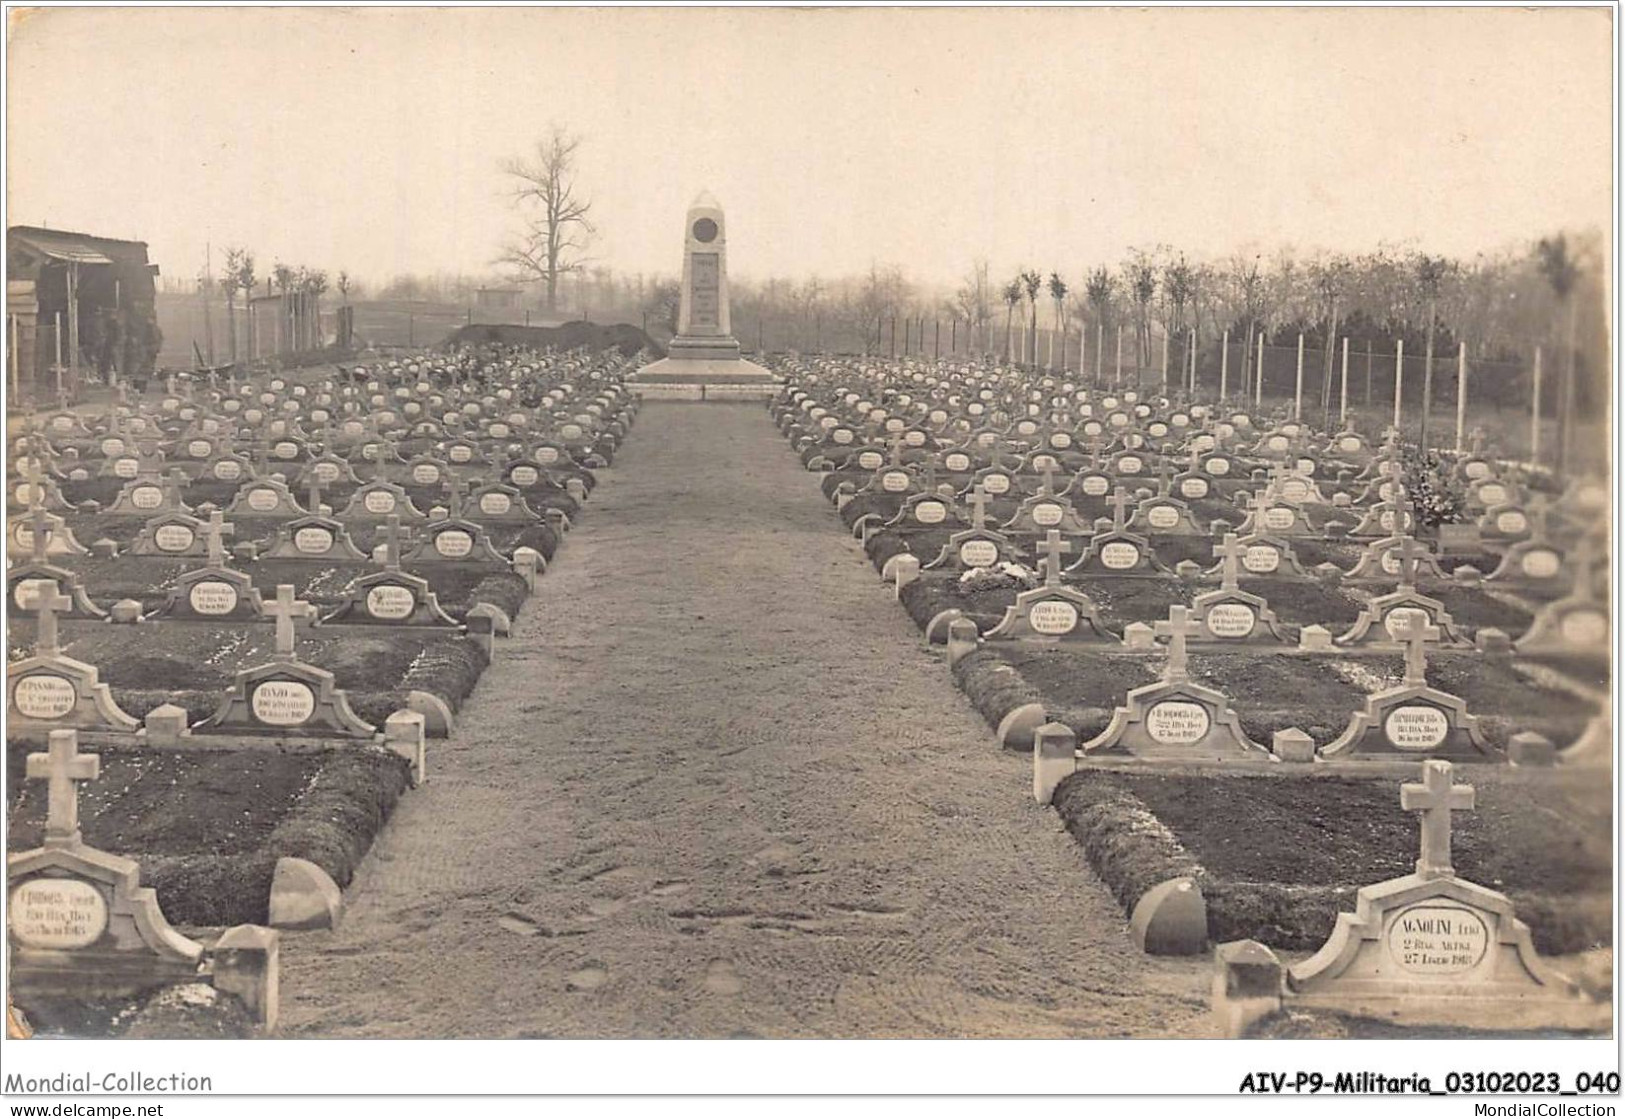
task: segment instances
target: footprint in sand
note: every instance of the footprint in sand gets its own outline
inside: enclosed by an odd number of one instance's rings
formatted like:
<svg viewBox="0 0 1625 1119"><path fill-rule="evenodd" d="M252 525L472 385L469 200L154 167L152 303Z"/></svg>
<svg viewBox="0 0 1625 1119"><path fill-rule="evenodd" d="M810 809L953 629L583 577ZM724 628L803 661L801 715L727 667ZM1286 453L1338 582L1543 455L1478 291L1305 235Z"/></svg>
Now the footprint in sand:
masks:
<svg viewBox="0 0 1625 1119"><path fill-rule="evenodd" d="M674 881L657 885L650 891L652 895L661 897L674 896L682 893L689 889L689 883L682 881Z"/></svg>
<svg viewBox="0 0 1625 1119"><path fill-rule="evenodd" d="M498 918L496 922L498 926L510 932L523 936L535 936L539 934L540 930L536 924L515 914L509 913Z"/></svg>
<svg viewBox="0 0 1625 1119"><path fill-rule="evenodd" d="M594 990L602 986L608 980L608 970L600 964L590 964L582 968L570 973L566 977L567 988L571 990L588 991Z"/></svg>
<svg viewBox="0 0 1625 1119"><path fill-rule="evenodd" d="M736 995L742 990L742 982L731 964L724 960L713 960L707 967L704 983L706 990L719 995Z"/></svg>

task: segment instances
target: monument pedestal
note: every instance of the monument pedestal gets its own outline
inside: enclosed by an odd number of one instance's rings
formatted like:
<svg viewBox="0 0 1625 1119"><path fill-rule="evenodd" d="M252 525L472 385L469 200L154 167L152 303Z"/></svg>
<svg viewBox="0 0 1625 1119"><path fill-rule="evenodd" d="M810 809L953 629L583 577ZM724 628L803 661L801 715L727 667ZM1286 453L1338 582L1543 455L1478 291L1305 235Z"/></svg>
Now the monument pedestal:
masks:
<svg viewBox="0 0 1625 1119"><path fill-rule="evenodd" d="M686 226L684 261L677 334L667 346L667 356L633 373L628 383L641 398L693 400L764 400L773 398L780 384L767 369L742 359L739 342L731 334L725 253L725 220L719 204L705 192L689 208Z"/></svg>

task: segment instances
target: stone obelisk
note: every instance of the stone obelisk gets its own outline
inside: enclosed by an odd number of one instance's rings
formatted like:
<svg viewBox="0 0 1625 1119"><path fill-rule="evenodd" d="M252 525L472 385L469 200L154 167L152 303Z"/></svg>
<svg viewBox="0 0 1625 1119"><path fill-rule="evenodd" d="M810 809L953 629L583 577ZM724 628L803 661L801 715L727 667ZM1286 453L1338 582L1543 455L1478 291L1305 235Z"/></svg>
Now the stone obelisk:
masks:
<svg viewBox="0 0 1625 1119"><path fill-rule="evenodd" d="M631 378L635 386L689 386L659 395L695 396L722 395L733 397L749 396L752 385L770 389L776 382L768 370L741 358L741 345L732 335L726 262L726 220L719 203L709 192L702 192L688 208L685 226L683 267L677 335L667 345L667 357L642 368Z"/></svg>

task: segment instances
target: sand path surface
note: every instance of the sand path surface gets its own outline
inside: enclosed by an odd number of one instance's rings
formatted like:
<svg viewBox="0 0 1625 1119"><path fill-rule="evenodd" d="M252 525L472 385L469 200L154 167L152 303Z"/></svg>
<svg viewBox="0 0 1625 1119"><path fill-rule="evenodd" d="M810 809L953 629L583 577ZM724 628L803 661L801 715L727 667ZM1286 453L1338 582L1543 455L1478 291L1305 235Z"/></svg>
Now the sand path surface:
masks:
<svg viewBox="0 0 1625 1119"><path fill-rule="evenodd" d="M283 1035L311 1037L923 1037L1198 1036L1203 1034L1208 963L1150 959L1133 950L1122 914L1051 810L1032 805L1027 759L1003 753L927 647L759 406L649 404L485 676L448 742L431 743L429 784L405 796L349 889L339 930L286 936L282 964Z"/></svg>

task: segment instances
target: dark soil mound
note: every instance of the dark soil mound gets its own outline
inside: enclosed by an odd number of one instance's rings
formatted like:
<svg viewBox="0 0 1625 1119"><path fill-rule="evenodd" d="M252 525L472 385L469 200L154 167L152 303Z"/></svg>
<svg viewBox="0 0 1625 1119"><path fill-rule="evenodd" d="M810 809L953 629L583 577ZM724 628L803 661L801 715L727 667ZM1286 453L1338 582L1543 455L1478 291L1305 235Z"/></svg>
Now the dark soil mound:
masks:
<svg viewBox="0 0 1625 1119"><path fill-rule="evenodd" d="M613 348L625 356L631 357L646 349L659 358L666 356L664 349L639 328L628 324L601 325L582 321L572 321L557 327L542 327L496 324L476 324L462 327L446 341L450 345L486 345L521 346L539 349L549 347L562 351L583 347L598 353Z"/></svg>

